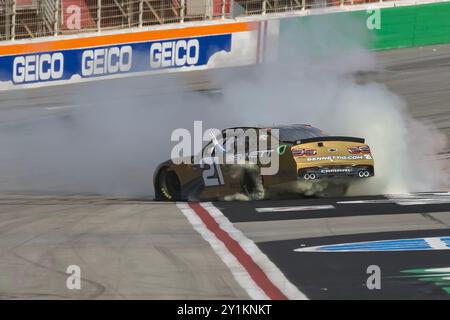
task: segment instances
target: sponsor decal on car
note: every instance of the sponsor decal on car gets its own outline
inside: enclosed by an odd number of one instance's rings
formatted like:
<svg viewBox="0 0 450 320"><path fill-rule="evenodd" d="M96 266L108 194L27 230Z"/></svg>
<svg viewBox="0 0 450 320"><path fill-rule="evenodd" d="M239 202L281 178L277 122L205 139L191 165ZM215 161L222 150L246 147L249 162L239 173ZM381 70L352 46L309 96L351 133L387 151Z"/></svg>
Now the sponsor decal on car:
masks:
<svg viewBox="0 0 450 320"><path fill-rule="evenodd" d="M352 147L348 148L348 152L352 154L366 154L370 153L370 149L368 145L364 146Z"/></svg>
<svg viewBox="0 0 450 320"><path fill-rule="evenodd" d="M334 168L332 169L322 169L321 168L320 173L335 173L346 172L350 173L348 172L353 172L353 169L349 168Z"/></svg>
<svg viewBox="0 0 450 320"><path fill-rule="evenodd" d="M310 162L323 161L345 160L361 160L365 159L365 157L361 155L353 155L349 156L327 156L313 157L309 157L305 159Z"/></svg>
<svg viewBox="0 0 450 320"><path fill-rule="evenodd" d="M295 157L312 156L317 154L317 150L313 149L291 149L292 155Z"/></svg>

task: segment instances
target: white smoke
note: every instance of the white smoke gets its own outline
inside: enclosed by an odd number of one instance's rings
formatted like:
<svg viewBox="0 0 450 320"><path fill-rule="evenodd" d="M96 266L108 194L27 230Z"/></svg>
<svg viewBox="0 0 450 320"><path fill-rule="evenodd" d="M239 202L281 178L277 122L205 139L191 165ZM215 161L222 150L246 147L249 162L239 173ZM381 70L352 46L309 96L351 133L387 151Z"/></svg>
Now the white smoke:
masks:
<svg viewBox="0 0 450 320"><path fill-rule="evenodd" d="M376 59L359 45L358 37L352 31L351 24L338 28L322 20L320 24L305 25L301 31L295 28L281 42L280 61L252 68L207 72L208 79L221 89L221 93L212 95L191 91L193 84L186 85L185 79L198 77L195 73L100 82L42 90L50 95L58 95L58 101L70 107L59 110L24 108L9 108L9 101L2 100L0 132L0 191L27 191L49 193L91 193L115 196L149 196L153 195L152 174L157 165L170 157L170 151L173 145L170 141L171 132L177 128L192 129L194 120L204 120L204 129L243 125L309 123L331 134L363 137L371 147L375 158L375 177L353 184L348 194L369 194L396 193L440 188L443 180L440 169L423 160L436 153L445 146L445 140L428 124L420 123L412 118L404 101L381 84L373 83L359 84L351 74L355 72L378 68ZM12 112L24 113L27 121L15 121ZM31 93L25 92L23 101Z"/></svg>

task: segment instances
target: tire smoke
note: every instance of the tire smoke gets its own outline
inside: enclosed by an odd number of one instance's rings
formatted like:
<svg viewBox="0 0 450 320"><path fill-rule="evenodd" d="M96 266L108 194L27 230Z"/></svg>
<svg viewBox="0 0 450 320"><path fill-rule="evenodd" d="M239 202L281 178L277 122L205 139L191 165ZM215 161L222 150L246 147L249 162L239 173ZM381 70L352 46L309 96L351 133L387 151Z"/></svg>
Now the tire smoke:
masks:
<svg viewBox="0 0 450 320"><path fill-rule="evenodd" d="M133 78L40 89L39 94L32 90L21 93L24 103L31 95L40 95L57 104L53 110L30 102L30 106L12 105L11 101L2 98L0 129L0 147L1 191L77 194L99 194L111 196L149 197L153 194L152 175L157 165L170 157L172 131L177 128L192 129L194 120L203 120L203 128L303 123L309 123L333 135L346 135L366 138L373 152L375 163L375 177L356 182L348 190L348 195L395 193L438 190L447 182L440 168L426 159L443 149L447 141L429 124L422 123L412 118L404 101L381 84L372 82L359 83L353 73L379 68L376 58L360 46L361 34L352 33L351 21L345 26L336 27L331 20L318 24L306 24L302 30L294 27L280 42L278 61L253 67L177 75ZM306 191L310 195L323 192L323 184L306 185L302 182L291 185L288 189ZM187 80L197 77L207 86L220 89L220 93L215 94L191 91L197 87Z"/></svg>

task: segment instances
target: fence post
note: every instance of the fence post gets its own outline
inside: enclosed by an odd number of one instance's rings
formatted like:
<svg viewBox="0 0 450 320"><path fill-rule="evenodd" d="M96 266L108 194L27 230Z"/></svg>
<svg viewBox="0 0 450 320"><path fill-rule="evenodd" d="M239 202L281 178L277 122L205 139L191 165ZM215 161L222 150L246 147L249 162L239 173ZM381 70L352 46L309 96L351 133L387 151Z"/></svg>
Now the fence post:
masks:
<svg viewBox="0 0 450 320"><path fill-rule="evenodd" d="M12 3L12 8L11 25L11 40L15 40L16 32L16 8L17 10L16 4L17 6L16 0L13 0Z"/></svg>
<svg viewBox="0 0 450 320"><path fill-rule="evenodd" d="M143 25L143 0L139 0L139 27L142 27Z"/></svg>
<svg viewBox="0 0 450 320"><path fill-rule="evenodd" d="M101 0L97 0L97 31L100 32L101 30L101 7L102 5Z"/></svg>
<svg viewBox="0 0 450 320"><path fill-rule="evenodd" d="M62 0L57 0L55 1L54 14L54 34L55 36L58 35L59 31L59 7L60 7L59 5L61 1Z"/></svg>
<svg viewBox="0 0 450 320"><path fill-rule="evenodd" d="M180 22L183 23L184 23L185 15L185 0L181 0L180 5L181 6L180 11Z"/></svg>
<svg viewBox="0 0 450 320"><path fill-rule="evenodd" d="M221 7L222 13L222 19L225 19L226 11L226 0L222 0L222 9Z"/></svg>
<svg viewBox="0 0 450 320"><path fill-rule="evenodd" d="M206 18L210 19L213 19L214 15L214 0L209 0L208 3L208 17Z"/></svg>
<svg viewBox="0 0 450 320"><path fill-rule="evenodd" d="M266 0L263 0L262 5L262 15L265 15L266 13Z"/></svg>
<svg viewBox="0 0 450 320"><path fill-rule="evenodd" d="M306 0L302 0L302 10L306 10Z"/></svg>

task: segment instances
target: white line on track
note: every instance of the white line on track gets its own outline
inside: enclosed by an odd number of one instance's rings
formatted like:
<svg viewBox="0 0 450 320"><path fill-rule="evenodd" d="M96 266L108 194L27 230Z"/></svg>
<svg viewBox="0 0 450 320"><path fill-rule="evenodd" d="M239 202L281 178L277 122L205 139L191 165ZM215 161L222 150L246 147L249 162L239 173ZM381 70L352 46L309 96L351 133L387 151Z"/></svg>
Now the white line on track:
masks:
<svg viewBox="0 0 450 320"><path fill-rule="evenodd" d="M218 209L211 203L193 203L195 204L178 203L177 206L187 218L197 232L210 244L213 249L228 267L237 281L247 292L252 299L308 299L303 293L298 290L255 244L254 242L249 239L228 220L219 209Z"/></svg>
<svg viewBox="0 0 450 320"><path fill-rule="evenodd" d="M425 238L425 241L429 244L431 248L438 250L447 250L448 248L445 242L443 241L439 238Z"/></svg>
<svg viewBox="0 0 450 320"><path fill-rule="evenodd" d="M336 204L384 204L389 203L396 204L401 206L420 205L446 204L450 203L450 193L446 192L440 193L429 193L407 194L397 194L385 195L387 199L375 199L359 200L337 201Z"/></svg>
<svg viewBox="0 0 450 320"><path fill-rule="evenodd" d="M402 206L417 205L427 205L444 204L448 204L450 203L450 199L446 200L425 199L420 199L422 200L401 201L396 201L397 204Z"/></svg>
<svg viewBox="0 0 450 320"><path fill-rule="evenodd" d="M313 206L297 206L277 207L276 207L255 208L256 212L260 213L279 212L303 211L320 210L334 209L335 207L332 205L317 205Z"/></svg>
<svg viewBox="0 0 450 320"><path fill-rule="evenodd" d="M337 201L336 204L379 204L390 203L394 203L394 201L393 200L385 199L378 199L376 200L359 200L341 201Z"/></svg>
<svg viewBox="0 0 450 320"><path fill-rule="evenodd" d="M258 300L262 299L267 300L268 298L266 294L253 282L250 276L243 266L238 261L234 255L230 253L226 247L207 227L198 216L193 209L190 208L188 204L180 203L176 205L183 213L194 228L211 246L215 252L228 267L236 280L252 299Z"/></svg>

